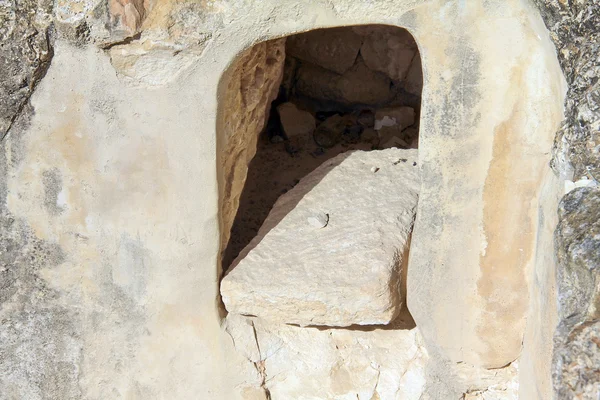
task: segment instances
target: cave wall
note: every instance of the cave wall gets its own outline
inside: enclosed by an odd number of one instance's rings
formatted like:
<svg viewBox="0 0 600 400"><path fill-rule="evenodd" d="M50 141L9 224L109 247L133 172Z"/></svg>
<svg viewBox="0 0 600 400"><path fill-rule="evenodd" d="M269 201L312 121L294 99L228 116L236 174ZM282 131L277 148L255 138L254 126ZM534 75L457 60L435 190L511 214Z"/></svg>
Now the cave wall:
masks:
<svg viewBox="0 0 600 400"><path fill-rule="evenodd" d="M2 121L6 134L0 151L2 226L0 382L5 398L227 398L265 398L265 372L235 351L233 340L221 325L218 290L218 262L223 234L222 150L231 138L218 118L229 94L218 89L224 71L254 44L313 28L374 23L402 26L410 30L419 45L424 71L420 153L423 186L410 261L409 306L424 337L424 345L437 363L430 366L427 392L431 398L439 398L453 378L440 367L458 362L484 367L505 365L519 357L524 332L554 330L552 319L526 327L526 317L539 297L551 318L551 260L538 261L550 252L552 217L542 221L540 215L553 215L563 178L546 177L552 137L562 119L563 81L554 50L536 9L525 1L460 1L292 2L261 1L243 5L233 2L60 0L53 5L34 2L4 2L1 7L2 34L13 47L0 49L2 60L15 60L13 49L33 45L31 55L17 54L24 78L1 82L10 96L18 92ZM521 369L521 389L539 383L538 399L549 390L543 372ZM34 15L37 31L14 30L20 15ZM528 296L537 268L548 297L535 290ZM532 337L531 348L545 348L546 342ZM550 199L537 205L542 189Z"/></svg>

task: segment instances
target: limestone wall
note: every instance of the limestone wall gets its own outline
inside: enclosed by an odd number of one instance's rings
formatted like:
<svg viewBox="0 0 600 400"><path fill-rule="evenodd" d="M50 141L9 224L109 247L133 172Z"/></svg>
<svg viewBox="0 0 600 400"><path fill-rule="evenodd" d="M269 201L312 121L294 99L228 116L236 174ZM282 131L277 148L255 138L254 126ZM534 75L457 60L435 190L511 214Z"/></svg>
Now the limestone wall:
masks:
<svg viewBox="0 0 600 400"><path fill-rule="evenodd" d="M252 139L278 78L280 40L254 45L315 28L378 23L407 27L418 43L424 71L419 158L422 186L409 263L408 304L424 342L405 331L407 351L436 360L425 368L423 389L430 398L442 398L456 375L444 372L447 366L500 367L520 358L524 333L552 331L550 235L555 202L563 181L547 177L552 139L561 119L565 86L553 47L537 10L525 1L297 1L205 2L181 1L115 2L65 0L38 12L39 21L55 25L46 42L54 54L45 77L12 105L0 154L2 223L0 302L0 397L38 399L266 398L271 377L262 354L254 361L234 349L235 340L257 340L248 334L234 339L221 324L218 305L219 253L235 204L235 190L223 190L229 173L244 175L245 164L252 154ZM521 365L520 386L525 398L548 399L549 359L536 369L540 349L548 349L548 340L530 333ZM339 382L361 382L362 388L377 382L362 360L354 360L355 369L339 368ZM14 27L16 16L37 9L38 3L1 4L1 27ZM227 147L239 136L250 145L237 159L228 156ZM249 126L237 112L236 104L257 105ZM348 338L342 330L332 339L319 332L323 347L344 343ZM269 65L263 89L257 91L258 65ZM26 76L33 76L41 59L45 51L36 51ZM274 398L289 396L294 385L282 385L272 392ZM29 35L6 35L19 46L27 46ZM548 321L526 317L544 308ZM23 82L17 79L6 84L15 93ZM374 392L347 392L362 399ZM274 358L271 365L280 367L285 360ZM267 344L273 328L268 326L264 338ZM385 349L387 335L378 331ZM252 69L233 73L244 64Z"/></svg>

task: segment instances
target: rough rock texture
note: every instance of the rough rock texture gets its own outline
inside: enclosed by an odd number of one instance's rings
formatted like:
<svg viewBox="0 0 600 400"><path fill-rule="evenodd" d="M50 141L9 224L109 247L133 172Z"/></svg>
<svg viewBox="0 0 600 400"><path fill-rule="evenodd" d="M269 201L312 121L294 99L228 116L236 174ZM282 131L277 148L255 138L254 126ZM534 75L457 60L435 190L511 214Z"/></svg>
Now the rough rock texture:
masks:
<svg viewBox="0 0 600 400"><path fill-rule="evenodd" d="M297 106L290 102L286 102L277 107L277 111L279 115L283 129L288 138L300 135L308 135L312 134L316 127L316 122L314 117L308 112L297 108Z"/></svg>
<svg viewBox="0 0 600 400"><path fill-rule="evenodd" d="M26 221L13 215L6 206L7 187L5 179L0 179L0 322L0 399L81 399L81 392L77 383L81 358L81 327L77 312L61 303L59 294L44 278L44 270L52 270L65 261L66 255L58 242L40 239ZM31 108L27 105L24 111L11 128L12 146L8 139L2 142L0 157L0 177L6 177L8 160L4 157L7 150L12 154L11 162L17 163L23 157L18 145L14 146L26 127L23 123L30 116ZM51 193L56 187L53 182L48 182L47 189L48 197L52 197Z"/></svg>
<svg viewBox="0 0 600 400"><path fill-rule="evenodd" d="M598 220L600 216L600 196L598 188L573 189L561 202L555 244L558 257L557 279L559 306L559 322L555 335L555 348L553 372L554 385L558 398L595 399L600 395L600 382L597 338L600 302L600 246L598 236ZM575 181L585 178L597 181L600 177L600 83L597 78L600 74L600 3L596 0L587 0L575 2L563 2L555 0L536 0L558 51L558 57L569 86L565 107L565 120L555 139L552 166L559 175Z"/></svg>
<svg viewBox="0 0 600 400"><path fill-rule="evenodd" d="M600 188L580 188L572 191L562 199L559 210L559 224L556 231L556 248L559 264L557 277L560 321L555 335L554 383L556 392L559 398L570 398L593 399L600 395Z"/></svg>
<svg viewBox="0 0 600 400"><path fill-rule="evenodd" d="M406 77L412 62L417 52L417 46L411 34L405 30L390 26L367 26L365 27L355 27L353 30L363 36L363 42L360 49L360 53L365 63L370 69L382 72L389 76L392 80L399 81L403 81Z"/></svg>
<svg viewBox="0 0 600 400"><path fill-rule="evenodd" d="M247 173L248 164L254 155L259 134L265 126L271 101L275 99L282 77L285 54L285 38L261 43L245 51L227 73L227 78L223 84L227 86L226 96L223 100L223 108L221 112L229 115L221 129L221 135L217 138L219 148L219 166L222 172L220 217L222 226L221 241L223 249L228 240L230 232L239 204L239 200Z"/></svg>
<svg viewBox="0 0 600 400"><path fill-rule="evenodd" d="M313 399L336 400L342 399L421 400L474 399L487 400L518 400L517 363L498 370L477 369L465 364L456 364L446 361L442 363L427 351L420 333L405 308L391 326L385 328L339 329L300 327L274 323L258 318L251 318L229 313L225 321L225 329L231 337L237 352L245 357L247 368L259 371L263 378L250 380L239 386L238 391L245 393L260 393L260 389L269 393L272 399Z"/></svg>
<svg viewBox="0 0 600 400"><path fill-rule="evenodd" d="M302 179L298 185L278 199L258 234L240 254L221 283L221 294L228 311L232 313L257 316L271 321L307 325L347 326L354 325L388 324L396 317L402 304L400 291L402 267L416 207L420 182L418 177L417 154L415 150L390 150L344 153L329 161ZM311 223L311 218L318 217L322 212L328 216L328 223L320 229Z"/></svg>
<svg viewBox="0 0 600 400"><path fill-rule="evenodd" d="M37 83L44 75L50 63L53 53L50 27L52 20L52 0L12 0L0 2L0 139L4 138L16 118L28 101Z"/></svg>
<svg viewBox="0 0 600 400"><path fill-rule="evenodd" d="M600 75L600 62L597 57L600 38L600 3L596 0L587 0L576 2L562 2L555 0L538 0L537 2L557 48L559 61L566 77L569 87L565 104L565 120L555 139L553 159L553 166L558 173L567 173L572 168L575 181L586 174L599 180L600 176L600 94L600 83L596 77Z"/></svg>
<svg viewBox="0 0 600 400"><path fill-rule="evenodd" d="M374 71L367 67L360 56L356 63L347 71L341 75L310 64L303 64L298 71L296 87L297 93L313 98L332 101L344 104L364 104L373 106L386 104L394 98L395 94L394 87L389 77L380 72Z"/></svg>
<svg viewBox="0 0 600 400"><path fill-rule="evenodd" d="M554 55L534 10L524 1L417 2L410 0L342 1L161 1L147 8L137 33L112 26L107 0L56 0L56 51L47 75L33 93L22 140L15 141L14 124L3 148L7 171L0 176L0 186L7 188L6 208L24 236L3 225L1 238L41 244L40 260L59 246L63 255L27 272L24 268L35 264L27 247L9 245L23 255L15 272L19 277L7 292L51 287L53 299L17 295L12 309L0 311L10 333L2 332L4 367L1 378L18 382L14 398L48 398L239 399L230 389L258 382L244 394L268 397L263 387L276 378L260 363L243 366L220 324L217 310L220 209L235 208L235 201L224 200L223 139L237 132L224 129L229 120L242 126L239 104L228 102L228 71L242 51L258 43L317 27L350 25L366 22L410 27L422 50L425 86L419 154L426 191L421 191L419 240L425 244L414 252L417 287L415 309L421 312L424 342L435 363L428 364L427 386L442 399L461 396L449 368L479 357L486 348L509 337L515 345L496 354L507 363L521 347L521 302L528 296L523 277L504 262L479 264L483 249L491 258L499 246L545 235L528 220L549 220L542 215L523 212L523 207L535 208L536 197L520 189L537 187L538 175L531 173L534 156L547 152L547 132L556 130L556 101L562 105L560 78L553 70ZM599 14L579 12L583 3L565 5L572 21ZM228 165L246 165L245 152L233 153ZM453 358L442 363L436 348ZM1 6L13 11L17 3L4 1ZM539 153L524 145L540 142ZM520 172L503 181L502 172ZM514 204L497 195L509 192ZM222 367L230 360L241 369ZM133 69L138 52L144 61ZM188 49L195 52L192 59L183 56ZM527 125L514 121L527 116ZM309 340L301 348L310 351Z"/></svg>
<svg viewBox="0 0 600 400"><path fill-rule="evenodd" d="M556 398L561 399L596 400L600 392L600 320L596 319L592 321L579 324L573 329L569 333L557 347L555 351L555 369L556 373L555 380Z"/></svg>
<svg viewBox="0 0 600 400"><path fill-rule="evenodd" d="M540 194L548 166L549 152L555 132L562 118L564 83L554 50L541 19L526 2L505 2L476 4L467 2L464 10L456 3L440 15L451 15L457 26L447 31L433 30L423 35L415 31L415 37L422 51L425 79L420 123L419 154L422 184L411 246L407 285L408 307L427 344L430 354L436 348L454 362L464 362L489 368L500 367L520 357L529 311L529 272L540 254L536 252L537 241L552 233L538 228ZM427 50L428 43L452 43L445 51ZM438 90L443 90L447 95L437 97ZM521 17L526 14L532 16L526 21Z"/></svg>
<svg viewBox="0 0 600 400"><path fill-rule="evenodd" d="M316 65L339 74L343 74L353 66L360 50L362 42L362 37L350 30L345 28L335 28L324 30L314 30L306 33L295 35L289 38L286 47L286 52L292 56Z"/></svg>

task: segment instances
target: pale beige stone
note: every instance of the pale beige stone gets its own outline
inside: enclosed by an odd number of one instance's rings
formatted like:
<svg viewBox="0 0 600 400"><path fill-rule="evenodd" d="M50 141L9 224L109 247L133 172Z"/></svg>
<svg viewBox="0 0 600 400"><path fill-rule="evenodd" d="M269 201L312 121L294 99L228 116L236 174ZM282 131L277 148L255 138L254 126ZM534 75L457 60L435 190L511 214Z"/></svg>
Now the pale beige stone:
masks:
<svg viewBox="0 0 600 400"><path fill-rule="evenodd" d="M365 152L357 151L340 155L326 163L301 180L294 188L279 198L254 240L242 251L221 283L221 293L227 310L231 313L259 316L274 321L304 325L348 326L353 325L387 324L395 318L401 306L400 285L401 263L410 233L419 190L418 168L414 164L417 160L417 151L391 150ZM328 215L328 224L319 230L306 223L308 218L313 217L315 210ZM370 170L375 164L379 169L375 175Z"/></svg>
<svg viewBox="0 0 600 400"><path fill-rule="evenodd" d="M286 102L277 107L283 129L288 138L312 134L316 127L316 122L314 117L309 112L298 109L296 105L290 102Z"/></svg>
<svg viewBox="0 0 600 400"><path fill-rule="evenodd" d="M315 30L290 37L286 46L286 52L293 56L339 74L343 74L353 66L362 43L362 38L351 30L343 28L335 28L324 30Z"/></svg>
<svg viewBox="0 0 600 400"><path fill-rule="evenodd" d="M251 152L228 150L252 146L262 111L244 113L243 103L229 99L229 75L253 45L314 28L370 23L408 26L419 43L425 69L419 156L423 182L411 251L410 306L428 346L450 357L453 364L469 362L489 366L503 366L522 353L521 399L551 399L550 358L554 318L552 236L555 207L537 205L564 188L558 177L540 194L541 177L548 169L552 138L563 116L564 83L553 46L538 12L526 1L423 2L387 0L357 2L259 1L249 8L246 2L177 2L160 0L143 22L141 39L112 47L131 46L126 55L148 45L143 68L126 69L135 82L139 72L156 85L123 86L121 63L110 63L111 52L92 46L74 47L57 37L50 67L30 99L35 112L26 124L17 124L3 142L3 204L15 217L15 223L32 226L31 244L59 247L66 260L60 265L50 265L43 256L32 271L28 259L21 265L47 293L18 280L18 290L33 290L33 303L27 302L27 326L44 327L31 332L18 325L3 325L8 336L8 379L16 398L39 398L39 385L56 390L57 398L104 398L108 396L190 399L241 399L231 392L265 381L253 363L240 356L249 368L224 362L238 355L219 322L218 301L220 234L227 231L222 212L235 213L236 203L223 194L242 186ZM62 177L61 213L50 215L44 207L43 171L56 168ZM65 22L85 16L95 39L93 17L106 15L104 1L64 1ZM299 397L327 397L319 389L334 386L326 373L323 386L304 386L293 370L273 393L294 388ZM370 371L336 369L340 382L376 383ZM69 352L46 359L32 347L41 336L43 345L67 342ZM2 318L20 322L22 298L20 294L4 304ZM166 52L177 58L184 49L197 49L194 59L174 74ZM264 345L267 383L279 378L269 370L269 357L277 357L277 339ZM185 15L190 34L173 40L173 21ZM55 371L76 371L78 379L57 381ZM163 39L172 43L154 59L153 45ZM393 383L399 372L382 373L378 385ZM247 116L251 126L239 136L233 135ZM297 349L310 352L312 342L304 341ZM359 390L342 392L336 382L335 391L351 397ZM61 316L46 330L49 315ZM74 382L74 396L62 386ZM25 346L10 347L15 337ZM426 377L427 387L439 381ZM395 347L391 339L383 352ZM525 320L529 331L523 342ZM317 359L314 365L331 365ZM148 25L158 31L150 36Z"/></svg>

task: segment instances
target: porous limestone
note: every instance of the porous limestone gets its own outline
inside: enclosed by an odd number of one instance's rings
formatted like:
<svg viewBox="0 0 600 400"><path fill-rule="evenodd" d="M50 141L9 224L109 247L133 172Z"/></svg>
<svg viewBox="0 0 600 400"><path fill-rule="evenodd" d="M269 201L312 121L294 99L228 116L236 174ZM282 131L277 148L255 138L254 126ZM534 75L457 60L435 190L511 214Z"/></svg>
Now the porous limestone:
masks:
<svg viewBox="0 0 600 400"><path fill-rule="evenodd" d="M305 177L291 190L279 198L257 235L235 260L221 283L221 293L225 306L230 313L259 316L270 321L306 325L348 326L357 325L388 324L396 317L402 305L400 292L402 259L406 257L406 250L418 197L419 182L416 150L390 150L344 153L328 161ZM327 214L327 225L317 230L306 220L314 217L315 212ZM377 174L372 174L371 166L379 167Z"/></svg>
<svg viewBox="0 0 600 400"><path fill-rule="evenodd" d="M224 79L223 85L227 87L221 111L227 118L221 120L219 143L218 167L225 183L221 188L220 198L221 242L223 247L226 245L238 206L249 163L255 153L259 134L265 126L271 101L275 99L283 74L285 38L261 43L247 50L239 56L234 67Z"/></svg>

